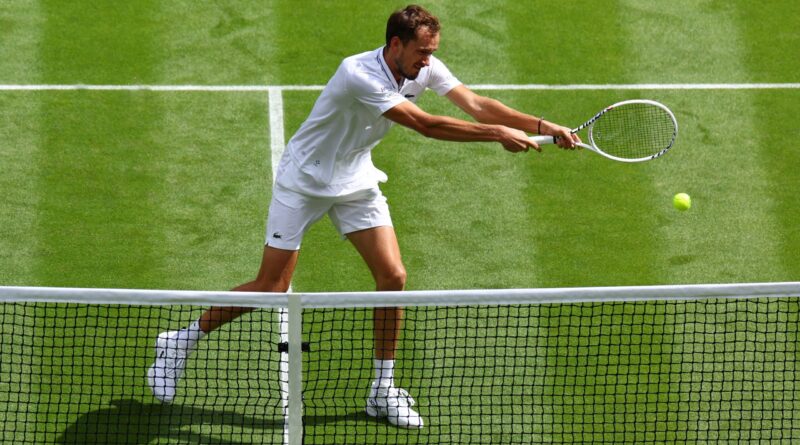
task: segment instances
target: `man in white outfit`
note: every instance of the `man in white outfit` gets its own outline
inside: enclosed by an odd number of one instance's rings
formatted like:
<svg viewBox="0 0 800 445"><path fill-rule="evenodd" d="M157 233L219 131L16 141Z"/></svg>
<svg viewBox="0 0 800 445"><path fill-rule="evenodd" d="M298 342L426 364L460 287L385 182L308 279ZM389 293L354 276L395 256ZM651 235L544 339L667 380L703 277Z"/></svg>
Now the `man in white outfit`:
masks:
<svg viewBox="0 0 800 445"><path fill-rule="evenodd" d="M260 270L255 280L237 287L236 291L285 292L289 289L303 235L311 225L327 214L342 236L350 240L371 270L378 291L399 291L405 288L406 274L386 200L377 184L387 181L387 176L372 164L371 152L395 122L429 137L442 140L499 142L510 153L540 148L528 138L527 133L555 135L561 148L574 148L579 139L566 128L514 110L495 100L475 94L456 79L442 62L433 56L439 45L440 21L421 6L411 5L389 16L384 47L344 59L316 102L309 116L289 142L278 167L267 223L266 241ZM375 378L367 400L366 414L375 417L386 417L391 424L408 428L423 428L423 419L412 407L415 402L409 394L394 384L394 361L402 319L402 308L375 308L374 313ZM254 309L239 307L212 307L186 329L161 333L156 340L156 361L148 371L148 383L156 398L168 404L173 400L186 360L197 342L206 334ZM414 104L427 88L445 96L479 123L426 113Z"/></svg>

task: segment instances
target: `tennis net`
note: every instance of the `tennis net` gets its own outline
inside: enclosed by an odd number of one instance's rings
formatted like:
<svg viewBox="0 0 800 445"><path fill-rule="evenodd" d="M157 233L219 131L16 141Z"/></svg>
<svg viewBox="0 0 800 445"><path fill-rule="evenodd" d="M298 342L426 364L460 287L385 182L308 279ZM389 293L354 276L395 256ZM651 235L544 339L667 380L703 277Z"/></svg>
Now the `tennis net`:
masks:
<svg viewBox="0 0 800 445"><path fill-rule="evenodd" d="M278 444L612 443L616 444L800 442L800 375L797 370L800 321L800 282L715 285L329 294L281 294L0 287L0 348L0 442L24 444L151 444L155 443ZM364 414L373 372L373 307L405 306L405 318L396 363L396 381L412 395L425 426L420 429L402 429ZM189 358L174 401L165 405L152 398L145 373L155 358L154 342L158 333L183 327L195 320L207 306L224 304L263 308L230 323L202 340Z"/></svg>

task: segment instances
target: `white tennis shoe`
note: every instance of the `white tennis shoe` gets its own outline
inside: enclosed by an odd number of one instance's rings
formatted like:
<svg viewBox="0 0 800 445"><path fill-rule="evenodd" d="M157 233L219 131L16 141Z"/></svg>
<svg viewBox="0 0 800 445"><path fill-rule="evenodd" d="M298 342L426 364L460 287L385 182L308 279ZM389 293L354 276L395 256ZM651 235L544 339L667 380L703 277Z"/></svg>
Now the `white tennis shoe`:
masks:
<svg viewBox="0 0 800 445"><path fill-rule="evenodd" d="M370 395L367 400L366 414L373 417L381 418L386 417L389 422L396 426L407 428L422 428L424 423L422 417L415 411L411 407L416 404L414 400L405 389L389 386L378 386L377 381L373 381Z"/></svg>
<svg viewBox="0 0 800 445"><path fill-rule="evenodd" d="M178 340L177 335L180 331L167 331L158 335L156 342L156 359L154 363L147 371L148 384L154 396L160 401L164 403L171 403L176 395L177 384L183 373L190 350L186 345L186 340L182 341Z"/></svg>

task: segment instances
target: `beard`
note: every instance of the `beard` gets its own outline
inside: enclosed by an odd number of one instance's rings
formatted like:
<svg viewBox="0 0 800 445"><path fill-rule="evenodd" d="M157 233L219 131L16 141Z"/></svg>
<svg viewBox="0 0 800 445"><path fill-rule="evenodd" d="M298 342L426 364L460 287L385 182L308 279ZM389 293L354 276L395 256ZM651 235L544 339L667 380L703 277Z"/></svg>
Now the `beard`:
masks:
<svg viewBox="0 0 800 445"><path fill-rule="evenodd" d="M418 69L416 72L412 74L408 72L398 58L395 62L395 63L398 68L398 70L403 77L409 80L415 80L418 76L421 70Z"/></svg>

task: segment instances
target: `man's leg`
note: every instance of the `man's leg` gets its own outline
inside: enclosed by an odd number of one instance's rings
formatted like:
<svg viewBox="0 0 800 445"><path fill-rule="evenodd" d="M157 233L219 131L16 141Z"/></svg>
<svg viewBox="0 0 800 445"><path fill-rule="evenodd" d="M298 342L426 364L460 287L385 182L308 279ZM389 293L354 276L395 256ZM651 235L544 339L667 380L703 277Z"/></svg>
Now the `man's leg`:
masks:
<svg viewBox="0 0 800 445"><path fill-rule="evenodd" d="M410 428L421 428L424 420L411 407L415 403L405 390L395 387L393 378L395 353L400 332L403 312L402 308L396 307L374 308L373 326L375 341L375 357L376 379L373 383L370 395L368 399L367 414L378 417L386 417L394 425ZM400 291L404 289L406 281L406 272L402 262L399 247L394 230L391 226L381 226L351 233L347 235L368 266L375 280L377 291Z"/></svg>
<svg viewBox="0 0 800 445"><path fill-rule="evenodd" d="M165 403L171 403L175 396L178 383L185 367L186 360L200 339L208 333L250 311L254 308L236 307L212 307L201 315L199 319L186 328L176 331L161 332L156 341L156 360L147 373L148 383L155 397ZM233 291L284 292L288 290L297 260L298 251L277 249L269 246L265 246L260 270L255 280L234 288Z"/></svg>
<svg viewBox="0 0 800 445"><path fill-rule="evenodd" d="M406 272L402 262L398 242L393 228L389 226L384 226L351 233L347 236L365 261L371 271L376 283L376 291L399 291L404 290L406 279ZM374 313L375 359L386 360L394 360L397 342L401 326L403 310L398 307L390 308L375 308Z"/></svg>
<svg viewBox="0 0 800 445"><path fill-rule="evenodd" d="M278 249L269 246L265 246L260 269L256 279L236 287L231 290L246 292L287 292L289 288L298 258L299 251ZM236 307L213 307L205 312L199 319L199 328L204 334L212 331L246 313L250 312L254 308Z"/></svg>

